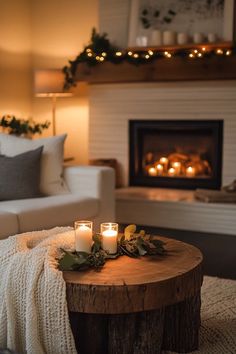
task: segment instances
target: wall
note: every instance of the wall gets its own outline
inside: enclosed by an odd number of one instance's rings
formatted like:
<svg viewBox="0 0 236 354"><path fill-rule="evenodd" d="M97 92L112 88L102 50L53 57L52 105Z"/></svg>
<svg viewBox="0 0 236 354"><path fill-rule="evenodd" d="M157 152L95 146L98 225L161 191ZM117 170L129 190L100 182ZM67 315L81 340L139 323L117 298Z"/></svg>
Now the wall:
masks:
<svg viewBox="0 0 236 354"><path fill-rule="evenodd" d="M31 13L30 0L13 0L9 1L0 1L0 8L1 19L0 24L0 76L1 80L0 91L0 118L4 114L14 114L21 117L29 117L31 114L31 42L30 19Z"/></svg>
<svg viewBox="0 0 236 354"><path fill-rule="evenodd" d="M99 0L99 28L101 33L107 33L110 41L119 47L124 48L128 47L127 46L128 39L129 19L130 5L131 1L129 0Z"/></svg>
<svg viewBox="0 0 236 354"><path fill-rule="evenodd" d="M91 31L93 27L98 27L98 0L81 1L75 0L32 0L32 41L33 69L52 68L61 68L68 63L68 60L73 60L80 53L91 37ZM86 164L88 160L88 105L87 84L78 84L74 92L74 96L70 98L59 98L57 101L57 109L56 114L58 134L67 132L68 136L65 147L65 157L75 157L75 162L82 164ZM51 99L33 98L33 115L35 119L42 121L51 119ZM50 129L43 135L51 135L51 129Z"/></svg>

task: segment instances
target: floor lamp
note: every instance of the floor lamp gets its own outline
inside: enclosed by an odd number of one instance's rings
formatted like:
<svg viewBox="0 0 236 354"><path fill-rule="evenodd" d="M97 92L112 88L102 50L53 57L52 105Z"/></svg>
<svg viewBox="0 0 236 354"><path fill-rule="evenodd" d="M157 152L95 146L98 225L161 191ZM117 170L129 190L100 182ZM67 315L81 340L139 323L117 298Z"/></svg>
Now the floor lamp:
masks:
<svg viewBox="0 0 236 354"><path fill-rule="evenodd" d="M71 97L73 93L64 91L63 87L64 83L64 75L61 70L57 69L46 69L44 70L36 70L34 74L34 82L35 96L43 98L51 98L52 102L52 127L53 135L56 136L56 105L58 97Z"/></svg>

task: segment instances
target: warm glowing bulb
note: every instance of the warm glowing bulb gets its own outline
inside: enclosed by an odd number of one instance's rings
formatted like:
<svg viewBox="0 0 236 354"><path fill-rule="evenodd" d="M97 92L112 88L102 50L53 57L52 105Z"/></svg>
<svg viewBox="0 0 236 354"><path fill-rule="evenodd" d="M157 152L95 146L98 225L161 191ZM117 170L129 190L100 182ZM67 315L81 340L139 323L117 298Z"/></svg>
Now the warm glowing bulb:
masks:
<svg viewBox="0 0 236 354"><path fill-rule="evenodd" d="M156 168L157 172L157 173L159 176L163 174L163 165L161 164L157 164Z"/></svg>
<svg viewBox="0 0 236 354"><path fill-rule="evenodd" d="M224 52L220 49L216 49L218 50L216 51L218 55L222 55L223 53Z"/></svg>
<svg viewBox="0 0 236 354"><path fill-rule="evenodd" d="M147 53L145 56L146 59L149 59L150 57Z"/></svg>
<svg viewBox="0 0 236 354"><path fill-rule="evenodd" d="M107 56L107 53L106 52L102 52L102 56L105 57Z"/></svg>
<svg viewBox="0 0 236 354"><path fill-rule="evenodd" d="M198 57L202 57L202 53L198 53Z"/></svg>
<svg viewBox="0 0 236 354"><path fill-rule="evenodd" d="M177 161L175 162L173 162L172 166L175 170L177 175L179 175L181 172L181 162Z"/></svg>
<svg viewBox="0 0 236 354"><path fill-rule="evenodd" d="M199 52L198 51L196 48L194 51L195 54Z"/></svg>
<svg viewBox="0 0 236 354"><path fill-rule="evenodd" d="M168 171L168 176L172 177L176 175L176 171L175 168L171 167Z"/></svg>
<svg viewBox="0 0 236 354"><path fill-rule="evenodd" d="M204 47L202 47L202 51L206 51L206 48Z"/></svg>
<svg viewBox="0 0 236 354"><path fill-rule="evenodd" d="M133 56L134 58L138 58L139 56L136 52Z"/></svg>
<svg viewBox="0 0 236 354"><path fill-rule="evenodd" d="M231 55L231 51L229 50L227 50L226 53L227 56Z"/></svg>
<svg viewBox="0 0 236 354"><path fill-rule="evenodd" d="M161 164L168 164L168 158L166 157L161 157L159 161L160 161Z"/></svg>
<svg viewBox="0 0 236 354"><path fill-rule="evenodd" d="M98 60L100 60L100 56L96 56L96 60L100 61Z"/></svg>
<svg viewBox="0 0 236 354"><path fill-rule="evenodd" d="M169 58L171 58L172 56L169 52L167 56Z"/></svg>
<svg viewBox="0 0 236 354"><path fill-rule="evenodd" d="M132 51L129 51L128 54L130 56L132 56L133 52L132 54Z"/></svg>
<svg viewBox="0 0 236 354"><path fill-rule="evenodd" d="M189 166L188 168L187 166L186 172L186 176L189 177L194 177L195 175L195 168L191 166Z"/></svg>
<svg viewBox="0 0 236 354"><path fill-rule="evenodd" d="M194 56L191 52L189 55L190 58L193 58Z"/></svg>
<svg viewBox="0 0 236 354"><path fill-rule="evenodd" d="M163 53L167 56L169 53L166 51Z"/></svg>
<svg viewBox="0 0 236 354"><path fill-rule="evenodd" d="M122 52L119 51L114 54L117 56L122 56Z"/></svg>
<svg viewBox="0 0 236 354"><path fill-rule="evenodd" d="M88 57L92 57L92 53L90 51L87 55Z"/></svg>
<svg viewBox="0 0 236 354"><path fill-rule="evenodd" d="M148 50L148 54L151 55L155 54L154 53L152 50Z"/></svg>
<svg viewBox="0 0 236 354"><path fill-rule="evenodd" d="M88 48L87 47L86 52L91 52L91 50L92 49Z"/></svg>
<svg viewBox="0 0 236 354"><path fill-rule="evenodd" d="M99 61L100 60L102 62L105 60L104 57L100 57Z"/></svg>
<svg viewBox="0 0 236 354"><path fill-rule="evenodd" d="M155 167L150 167L148 170L148 174L151 176L157 176L157 171Z"/></svg>

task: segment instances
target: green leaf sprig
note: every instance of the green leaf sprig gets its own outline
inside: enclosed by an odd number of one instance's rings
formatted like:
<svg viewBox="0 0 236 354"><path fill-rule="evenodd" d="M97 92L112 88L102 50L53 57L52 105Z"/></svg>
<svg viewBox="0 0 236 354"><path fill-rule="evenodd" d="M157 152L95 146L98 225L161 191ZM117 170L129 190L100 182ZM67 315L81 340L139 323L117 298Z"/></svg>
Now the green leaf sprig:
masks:
<svg viewBox="0 0 236 354"><path fill-rule="evenodd" d="M151 235L147 235L143 229L136 234L136 225L127 225L124 231L124 234L119 235L118 240L117 254L110 254L102 249L102 236L96 233L93 237L93 244L91 253L81 252L73 252L61 249L63 254L61 259L59 261L59 269L62 271L80 271L92 268L99 270L103 267L107 259L115 259L123 255L135 258L148 255L163 255L167 252L164 247L164 242Z"/></svg>

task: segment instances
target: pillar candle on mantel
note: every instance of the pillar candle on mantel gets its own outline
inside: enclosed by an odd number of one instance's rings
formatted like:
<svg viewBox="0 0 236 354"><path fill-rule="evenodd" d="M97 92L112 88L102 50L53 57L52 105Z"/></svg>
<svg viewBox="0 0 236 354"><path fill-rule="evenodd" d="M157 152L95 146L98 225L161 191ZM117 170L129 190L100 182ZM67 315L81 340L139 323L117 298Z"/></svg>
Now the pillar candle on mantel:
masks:
<svg viewBox="0 0 236 354"><path fill-rule="evenodd" d="M114 254L117 253L117 246L118 228L118 224L116 223L102 223L101 226L102 244L102 248L110 254Z"/></svg>
<svg viewBox="0 0 236 354"><path fill-rule="evenodd" d="M77 252L85 252L89 253L91 252L92 242L92 222L90 221L85 221L81 220L83 221L76 221L74 225L75 227L75 248Z"/></svg>

